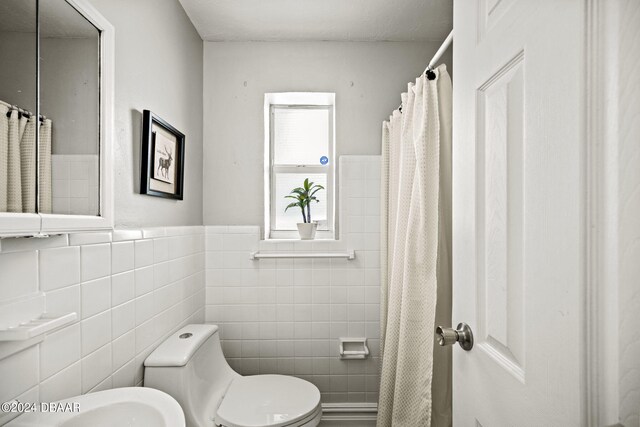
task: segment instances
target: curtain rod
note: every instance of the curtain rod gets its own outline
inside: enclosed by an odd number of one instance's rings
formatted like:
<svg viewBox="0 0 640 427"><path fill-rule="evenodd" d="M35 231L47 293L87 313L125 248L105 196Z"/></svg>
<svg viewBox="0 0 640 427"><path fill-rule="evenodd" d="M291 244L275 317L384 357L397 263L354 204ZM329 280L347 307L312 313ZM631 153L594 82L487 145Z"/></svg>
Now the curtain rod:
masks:
<svg viewBox="0 0 640 427"><path fill-rule="evenodd" d="M448 48L451 44L453 40L454 30L451 31L441 45L431 60L428 64L425 70L425 73L433 69L437 62Z"/></svg>
<svg viewBox="0 0 640 427"><path fill-rule="evenodd" d="M22 114L31 117L35 115L31 112L27 110L21 108L16 105L12 105L4 101L0 100L0 105L4 105L5 106L11 110L15 110ZM39 115L39 119L43 122L46 118L47 117L43 115ZM7 113L7 117L9 117L10 111Z"/></svg>
<svg viewBox="0 0 640 427"><path fill-rule="evenodd" d="M436 52L431 60L428 64L424 71L424 75L425 74L429 80L434 80L436 76L434 72L432 71L435 65L439 60L444 53L450 46L453 40L454 30L452 29L439 48ZM402 113L402 105L400 105L398 109Z"/></svg>

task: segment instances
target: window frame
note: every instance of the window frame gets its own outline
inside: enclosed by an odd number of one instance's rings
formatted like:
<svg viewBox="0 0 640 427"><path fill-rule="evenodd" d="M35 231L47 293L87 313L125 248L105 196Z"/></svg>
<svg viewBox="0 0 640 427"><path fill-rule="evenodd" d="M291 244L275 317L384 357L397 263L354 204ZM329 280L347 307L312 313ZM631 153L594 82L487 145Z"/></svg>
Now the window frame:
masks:
<svg viewBox="0 0 640 427"><path fill-rule="evenodd" d="M269 240L288 239L295 239L299 238L297 230L276 230L276 182L275 178L277 173L294 173L302 175L302 171L309 173L327 173L326 195L327 199L327 230L317 230L316 239L336 240L337 236L336 205L337 196L336 177L335 144L335 123L334 94L312 94L294 93L294 97L272 96L268 95L286 95L284 94L266 94L265 99L265 120L268 130L265 134L265 185L265 203L268 203L268 209L265 205L265 239ZM326 110L329 117L328 153L329 161L328 165L274 165L275 150L274 125L274 113L276 109L307 109ZM316 95L323 95L321 99Z"/></svg>

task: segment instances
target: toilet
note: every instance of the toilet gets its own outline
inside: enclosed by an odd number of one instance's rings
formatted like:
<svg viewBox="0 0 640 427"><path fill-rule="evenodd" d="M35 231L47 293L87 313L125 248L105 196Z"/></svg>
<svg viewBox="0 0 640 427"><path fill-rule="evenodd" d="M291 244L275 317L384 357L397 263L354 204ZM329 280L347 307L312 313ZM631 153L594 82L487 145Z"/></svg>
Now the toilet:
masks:
<svg viewBox="0 0 640 427"><path fill-rule="evenodd" d="M183 409L187 427L314 427L319 424L322 413L319 389L309 382L295 377L280 375L266 375L242 376L231 369L222 352L217 325L193 324L183 328L169 337L148 356L144 364L144 386L162 390L176 399Z"/></svg>

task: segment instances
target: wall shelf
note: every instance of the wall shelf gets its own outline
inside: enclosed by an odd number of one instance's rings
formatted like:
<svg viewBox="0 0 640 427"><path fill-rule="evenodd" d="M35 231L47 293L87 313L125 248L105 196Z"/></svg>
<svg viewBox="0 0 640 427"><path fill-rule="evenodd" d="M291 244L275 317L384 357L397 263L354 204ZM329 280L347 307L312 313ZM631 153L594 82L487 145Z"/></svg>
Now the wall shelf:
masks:
<svg viewBox="0 0 640 427"><path fill-rule="evenodd" d="M352 250L347 252L297 252L267 253L251 252L250 256L250 260L269 259L294 258L300 259L313 258L335 259L339 259L343 258L349 260L355 260L355 251Z"/></svg>
<svg viewBox="0 0 640 427"><path fill-rule="evenodd" d="M44 293L40 292L18 298L4 305L2 311L0 311L0 342L13 341L26 341L44 334L66 325L74 322L78 318L77 313L73 312L69 313L50 313L46 312L45 303L45 297Z"/></svg>
<svg viewBox="0 0 640 427"><path fill-rule="evenodd" d="M59 315L44 313L39 317L13 327L9 327L4 329L0 329L0 341L24 341L51 331L62 326L69 324L75 321L77 317L76 312Z"/></svg>

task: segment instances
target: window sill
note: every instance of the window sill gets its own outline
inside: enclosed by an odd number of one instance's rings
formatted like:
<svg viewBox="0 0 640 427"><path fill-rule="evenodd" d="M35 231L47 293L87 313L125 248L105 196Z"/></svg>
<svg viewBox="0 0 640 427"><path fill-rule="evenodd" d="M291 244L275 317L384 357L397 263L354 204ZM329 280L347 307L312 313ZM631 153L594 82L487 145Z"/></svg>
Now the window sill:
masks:
<svg viewBox="0 0 640 427"><path fill-rule="evenodd" d="M275 240L298 241L302 241L297 230L271 230L265 240ZM337 240L335 231L326 230L317 230L315 236L315 240Z"/></svg>

